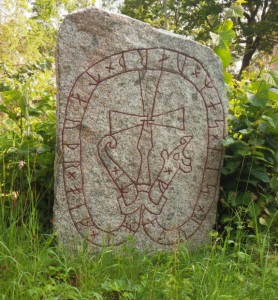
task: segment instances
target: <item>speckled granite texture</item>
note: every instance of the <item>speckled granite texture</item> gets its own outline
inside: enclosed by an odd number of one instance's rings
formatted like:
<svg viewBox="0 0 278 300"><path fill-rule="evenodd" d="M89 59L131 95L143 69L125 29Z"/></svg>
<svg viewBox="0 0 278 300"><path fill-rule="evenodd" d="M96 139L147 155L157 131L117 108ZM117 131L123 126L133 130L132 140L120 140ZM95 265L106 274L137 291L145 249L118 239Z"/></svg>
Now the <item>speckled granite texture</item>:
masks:
<svg viewBox="0 0 278 300"><path fill-rule="evenodd" d="M77 247L86 241L92 249L107 245L122 245L133 235L135 246L140 249L153 249L170 248L180 242L186 241L193 247L209 241L208 233L214 225L223 152L221 141L225 135L225 118L227 103L220 62L209 48L175 34L156 30L146 24L122 15L110 13L99 9L87 9L70 14L65 19L59 32L57 50L58 117L56 165L55 225L61 244Z"/></svg>

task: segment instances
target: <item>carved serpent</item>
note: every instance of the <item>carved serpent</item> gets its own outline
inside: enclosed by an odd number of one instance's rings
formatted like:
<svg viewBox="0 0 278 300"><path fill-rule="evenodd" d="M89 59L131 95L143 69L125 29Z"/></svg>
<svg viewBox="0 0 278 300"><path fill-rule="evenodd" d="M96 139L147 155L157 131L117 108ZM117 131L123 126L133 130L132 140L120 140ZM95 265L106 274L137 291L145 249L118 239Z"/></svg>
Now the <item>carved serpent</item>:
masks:
<svg viewBox="0 0 278 300"><path fill-rule="evenodd" d="M184 150L191 140L193 136L185 136L180 139L180 145L174 148L170 153L165 149L160 153L163 160L163 164L154 182L150 185L141 185L135 182L125 171L112 157L109 153L109 150L117 148L117 139L112 135L107 135L102 138L98 144L98 152L101 160L110 177L119 191L120 195L117 199L119 204L120 210L124 216L124 220L121 226L117 230L122 230L122 227L129 230L131 234L135 234L141 225L143 226L146 232L146 226L151 222L153 227L160 225L156 220L156 216L160 215L166 202L168 199L164 196L175 176L179 170L185 173L191 172L192 168L191 163L191 159L184 154ZM171 235L177 236L171 228ZM113 174L113 170L117 170L117 175Z"/></svg>

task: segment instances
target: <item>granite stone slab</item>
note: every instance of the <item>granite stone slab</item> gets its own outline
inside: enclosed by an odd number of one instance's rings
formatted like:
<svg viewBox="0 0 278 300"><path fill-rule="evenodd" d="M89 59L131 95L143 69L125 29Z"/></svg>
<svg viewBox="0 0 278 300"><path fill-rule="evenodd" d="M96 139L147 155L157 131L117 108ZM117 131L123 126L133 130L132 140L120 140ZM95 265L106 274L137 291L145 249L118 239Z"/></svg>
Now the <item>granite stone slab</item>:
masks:
<svg viewBox="0 0 278 300"><path fill-rule="evenodd" d="M223 152L221 141L226 133L225 115L227 110L227 102L220 61L209 48L176 34L154 29L149 25L122 15L93 8L74 12L66 17L59 31L56 58L58 94L58 112L56 170L55 226L60 242L71 247L87 243L92 249L104 246L125 244L133 235L135 247L154 249L169 248L185 240L192 248L210 240L208 233L214 226Z"/></svg>

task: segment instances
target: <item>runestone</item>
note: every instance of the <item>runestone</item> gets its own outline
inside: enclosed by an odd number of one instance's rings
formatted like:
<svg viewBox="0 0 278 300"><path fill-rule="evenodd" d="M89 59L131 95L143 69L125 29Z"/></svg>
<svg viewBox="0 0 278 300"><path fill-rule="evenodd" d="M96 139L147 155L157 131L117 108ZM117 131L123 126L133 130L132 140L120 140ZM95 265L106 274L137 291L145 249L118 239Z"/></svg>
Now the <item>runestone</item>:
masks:
<svg viewBox="0 0 278 300"><path fill-rule="evenodd" d="M136 248L153 249L170 248L179 243L186 242L193 248L208 241L210 231L214 226L223 152L221 141L225 136L227 103L223 79L221 64L210 49L178 35L154 29L148 25L125 16L93 8L74 12L66 17L59 31L57 50L58 113L55 192L55 225L60 242L69 246L80 245L85 241L92 249L100 247L125 244L132 236Z"/></svg>

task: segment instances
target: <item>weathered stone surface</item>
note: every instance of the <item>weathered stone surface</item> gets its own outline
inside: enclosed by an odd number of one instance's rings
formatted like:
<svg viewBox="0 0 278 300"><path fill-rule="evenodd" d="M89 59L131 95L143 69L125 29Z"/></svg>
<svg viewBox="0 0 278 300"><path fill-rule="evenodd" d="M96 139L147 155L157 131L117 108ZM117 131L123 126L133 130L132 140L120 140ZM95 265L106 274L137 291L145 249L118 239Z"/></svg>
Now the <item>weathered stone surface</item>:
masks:
<svg viewBox="0 0 278 300"><path fill-rule="evenodd" d="M168 247L186 240L192 245L198 245L208 240L208 232L212 227L215 220L216 203L218 196L220 171L223 153L220 141L225 135L225 115L227 104L220 63L210 49L180 36L156 30L143 23L124 16L96 9L77 11L66 17L59 32L57 52L58 112L57 164L55 213L56 227L61 242L70 245L80 245L83 240L93 247L105 245L119 245L126 242L130 235L135 236L135 245L139 248L148 247L154 249Z"/></svg>

